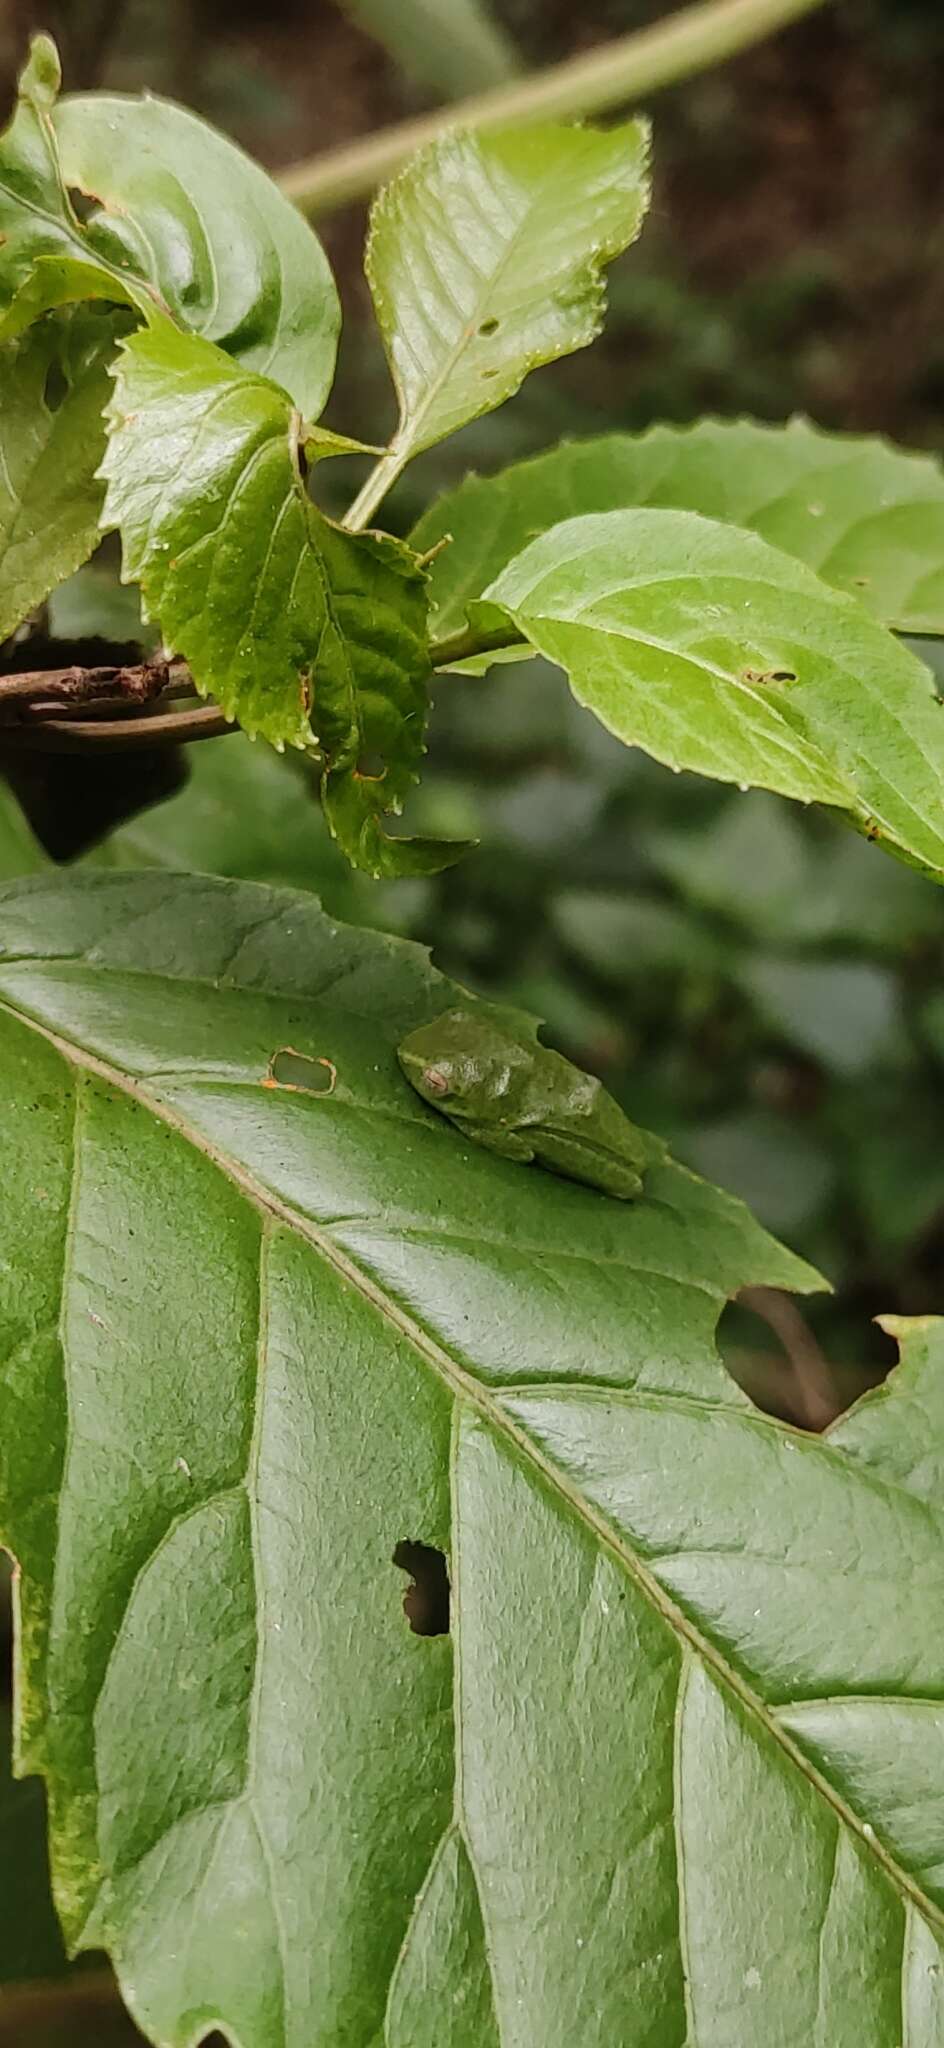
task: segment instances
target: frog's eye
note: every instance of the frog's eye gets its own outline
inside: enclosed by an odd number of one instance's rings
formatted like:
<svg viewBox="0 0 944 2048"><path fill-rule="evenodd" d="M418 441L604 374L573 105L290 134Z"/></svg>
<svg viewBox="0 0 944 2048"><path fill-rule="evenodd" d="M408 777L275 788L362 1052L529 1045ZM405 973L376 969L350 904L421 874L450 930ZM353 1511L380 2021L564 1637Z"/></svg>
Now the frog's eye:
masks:
<svg viewBox="0 0 944 2048"><path fill-rule="evenodd" d="M431 1094L441 1097L449 1093L449 1081L447 1075L435 1067L431 1067L424 1070L423 1079L424 1086Z"/></svg>

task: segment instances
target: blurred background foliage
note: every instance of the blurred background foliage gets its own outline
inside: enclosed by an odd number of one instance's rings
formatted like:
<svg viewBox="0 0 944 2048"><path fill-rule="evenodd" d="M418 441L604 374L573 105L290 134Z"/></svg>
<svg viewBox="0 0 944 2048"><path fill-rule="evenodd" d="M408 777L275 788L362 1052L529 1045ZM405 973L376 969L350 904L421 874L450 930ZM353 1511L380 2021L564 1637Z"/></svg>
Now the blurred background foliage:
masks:
<svg viewBox="0 0 944 2048"><path fill-rule="evenodd" d="M803 1305L802 1322L763 1300L729 1309L721 1332L731 1366L764 1405L816 1426L886 1369L895 1351L872 1317L944 1308L944 894L824 816L665 772L609 738L541 661L438 682L425 780L407 822L412 829L477 836L480 851L442 878L375 885L350 873L328 839L304 769L234 736L147 771L109 764L100 787L67 763L8 763L39 838L9 796L0 809L0 872L18 873L56 857L203 867L316 889L333 913L419 938L458 979L538 1010L550 1041L598 1072L635 1117L665 1132L680 1157L745 1198L761 1219L827 1273L835 1291ZM939 0L835 0L785 35L655 100L655 201L641 243L613 268L607 335L593 350L533 376L513 403L415 464L386 510L405 532L431 497L473 467L486 472L561 438L718 412L779 420L800 409L831 428L882 432L905 444L940 450L944 413L944 216L941 209L940 108L944 98L944 8ZM0 19L0 83L8 96L29 28L49 26L61 43L67 85L167 92L203 112L273 167L666 15L653 0L466 0L47 0L8 0ZM391 430L394 409L360 270L365 211L354 206L319 224L340 280L347 321L330 423L375 441ZM52 603L49 629L68 645L133 639L138 629L107 552ZM56 1935L44 1919L11 1918L0 1979L45 1977L57 1966ZM23 2017L0 1995L0 2043L64 2041L55 2010ZM67 2038L112 2041L97 2007ZM355 466L330 464L332 487L354 493Z"/></svg>

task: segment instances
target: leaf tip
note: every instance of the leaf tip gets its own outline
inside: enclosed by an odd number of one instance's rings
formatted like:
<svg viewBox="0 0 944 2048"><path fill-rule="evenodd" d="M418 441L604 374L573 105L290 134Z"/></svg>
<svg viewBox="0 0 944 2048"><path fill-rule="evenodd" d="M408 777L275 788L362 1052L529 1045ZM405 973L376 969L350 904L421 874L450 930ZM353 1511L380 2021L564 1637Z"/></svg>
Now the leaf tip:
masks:
<svg viewBox="0 0 944 2048"><path fill-rule="evenodd" d="M48 112L55 104L61 85L61 67L57 47L52 37L46 32L40 32L31 38L28 59L19 79L19 97L28 101L39 111Z"/></svg>

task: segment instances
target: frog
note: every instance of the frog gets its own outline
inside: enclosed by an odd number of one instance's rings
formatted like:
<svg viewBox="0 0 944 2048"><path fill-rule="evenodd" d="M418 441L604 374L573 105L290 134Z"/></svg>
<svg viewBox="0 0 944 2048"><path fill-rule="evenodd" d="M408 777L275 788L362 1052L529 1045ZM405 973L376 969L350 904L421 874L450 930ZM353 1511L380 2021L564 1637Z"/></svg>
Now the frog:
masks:
<svg viewBox="0 0 944 2048"><path fill-rule="evenodd" d="M465 1137L508 1160L538 1166L620 1200L632 1200L641 1194L648 1153L644 1138L596 1076L591 1076L505 1017L457 1006L409 1033L397 1047L398 1061L408 1081L425 1102L449 1119Z"/></svg>

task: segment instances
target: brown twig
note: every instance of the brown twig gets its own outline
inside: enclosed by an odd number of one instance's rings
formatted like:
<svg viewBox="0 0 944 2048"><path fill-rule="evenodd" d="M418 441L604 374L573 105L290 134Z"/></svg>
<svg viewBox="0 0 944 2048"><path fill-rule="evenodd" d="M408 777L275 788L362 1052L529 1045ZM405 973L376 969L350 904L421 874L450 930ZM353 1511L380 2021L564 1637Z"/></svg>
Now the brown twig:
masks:
<svg viewBox="0 0 944 2048"><path fill-rule="evenodd" d="M4 745L12 744L28 749L60 753L81 753L89 751L127 751L169 744L179 744L221 736L239 730L215 705L205 705L198 708L130 718L106 718L86 720L47 717L29 724L13 724L0 728Z"/></svg>
<svg viewBox="0 0 944 2048"><path fill-rule="evenodd" d="M121 700L130 705L146 703L171 687L184 687L190 680L185 665L176 660L160 659L132 665L108 665L93 667L74 665L58 669L38 669L0 676L0 721L19 720L24 715L49 710L63 711L69 706L90 705L102 700Z"/></svg>
<svg viewBox="0 0 944 2048"><path fill-rule="evenodd" d="M163 658L137 664L31 670L0 677L0 735L6 744L48 752L77 753L91 749L126 750L214 737L238 729L215 705L163 712L147 709L135 716L133 707L155 706L162 697L197 694L186 663Z"/></svg>

